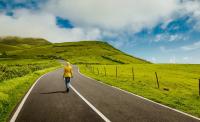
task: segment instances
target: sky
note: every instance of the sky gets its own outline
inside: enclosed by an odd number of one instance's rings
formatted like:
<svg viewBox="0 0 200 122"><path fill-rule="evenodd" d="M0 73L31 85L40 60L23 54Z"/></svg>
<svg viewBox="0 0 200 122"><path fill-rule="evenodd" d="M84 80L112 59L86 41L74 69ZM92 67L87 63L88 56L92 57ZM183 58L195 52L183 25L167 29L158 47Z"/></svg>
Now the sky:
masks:
<svg viewBox="0 0 200 122"><path fill-rule="evenodd" d="M137 57L142 58L155 63L192 63L199 64L200 62L200 0L81 0L83 1L77 0L0 0L0 37L9 36L32 37L40 37L52 42L67 42L85 40L98 40L105 41L111 44L115 47L127 53Z"/></svg>

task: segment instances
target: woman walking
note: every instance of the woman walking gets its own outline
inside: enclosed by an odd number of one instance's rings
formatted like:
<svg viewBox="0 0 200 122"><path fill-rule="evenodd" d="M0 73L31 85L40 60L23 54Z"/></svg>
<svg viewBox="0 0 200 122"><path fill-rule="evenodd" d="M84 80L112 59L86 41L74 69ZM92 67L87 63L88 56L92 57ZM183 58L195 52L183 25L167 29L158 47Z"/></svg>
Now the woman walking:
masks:
<svg viewBox="0 0 200 122"><path fill-rule="evenodd" d="M66 90L66 92L69 92L70 82L71 78L73 77L72 68L72 67L69 62L67 62L65 67L64 68L64 72L63 76L65 80Z"/></svg>

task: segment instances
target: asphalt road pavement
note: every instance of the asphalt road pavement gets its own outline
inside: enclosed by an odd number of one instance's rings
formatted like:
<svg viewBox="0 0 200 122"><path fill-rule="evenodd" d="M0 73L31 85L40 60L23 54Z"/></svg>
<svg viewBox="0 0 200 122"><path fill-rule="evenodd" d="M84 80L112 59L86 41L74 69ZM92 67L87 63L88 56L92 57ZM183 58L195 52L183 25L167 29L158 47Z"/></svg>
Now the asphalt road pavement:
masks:
<svg viewBox="0 0 200 122"><path fill-rule="evenodd" d="M77 67L74 67L74 77L71 82L73 88L70 89L69 93L66 93L64 81L62 77L63 69L56 70L45 75L40 79L34 87L23 105L23 106L16 118L16 122L99 122L103 121L124 122L199 122L200 120L190 116L181 113L154 103L123 91L109 86L101 83L97 81L86 77L80 74Z"/></svg>

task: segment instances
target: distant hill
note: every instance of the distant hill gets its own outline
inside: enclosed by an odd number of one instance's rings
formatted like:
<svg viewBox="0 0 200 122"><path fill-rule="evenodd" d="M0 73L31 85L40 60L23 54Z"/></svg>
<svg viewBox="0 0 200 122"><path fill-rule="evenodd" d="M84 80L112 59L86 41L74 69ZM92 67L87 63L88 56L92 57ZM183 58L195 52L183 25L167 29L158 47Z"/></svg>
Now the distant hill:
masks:
<svg viewBox="0 0 200 122"><path fill-rule="evenodd" d="M44 39L38 38L22 38L16 37L10 36L12 37L1 37L0 40L0 44L13 45L13 46L26 45L43 45L52 44Z"/></svg>
<svg viewBox="0 0 200 122"><path fill-rule="evenodd" d="M27 38L9 37L7 38L3 38L5 39L0 38L0 52L6 52L6 57L13 58L23 58L54 59L64 59L69 61L73 63L82 64L88 63L93 64L128 64L149 63L149 62L142 59L137 58L127 54L115 48L109 44L105 42L99 41L85 41L75 42L55 43L51 43L43 39Z"/></svg>
<svg viewBox="0 0 200 122"><path fill-rule="evenodd" d="M19 47L5 44L1 44L0 42L0 53L2 51L6 51L19 50L21 48Z"/></svg>

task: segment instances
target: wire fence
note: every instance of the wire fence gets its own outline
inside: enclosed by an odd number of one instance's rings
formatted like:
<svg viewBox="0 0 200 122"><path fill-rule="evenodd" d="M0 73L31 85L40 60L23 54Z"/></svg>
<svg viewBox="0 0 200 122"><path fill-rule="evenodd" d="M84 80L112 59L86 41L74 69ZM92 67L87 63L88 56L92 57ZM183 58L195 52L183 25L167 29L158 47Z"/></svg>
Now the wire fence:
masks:
<svg viewBox="0 0 200 122"><path fill-rule="evenodd" d="M142 82L149 86L149 87L153 87L158 89L162 89L166 91L175 90L183 88L190 89L192 86L196 92L197 90L200 97L200 80L198 72L197 74L187 73L183 75L182 72L183 71L178 72L175 70L170 70L162 71L162 69L157 68L158 71L154 68L144 66L124 65L87 65L89 64L85 65L85 70L98 76L104 77L108 77L117 80L121 80L125 79L134 82Z"/></svg>

